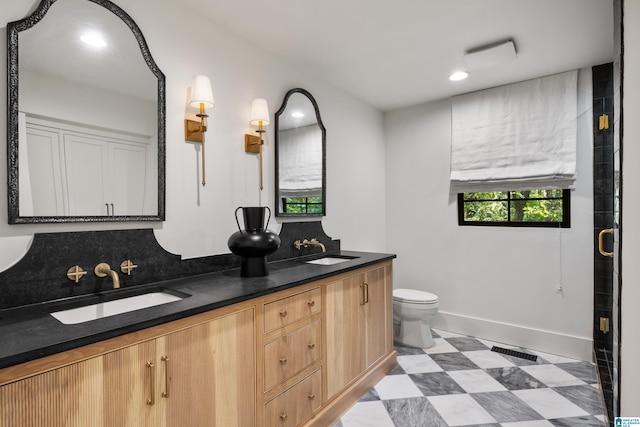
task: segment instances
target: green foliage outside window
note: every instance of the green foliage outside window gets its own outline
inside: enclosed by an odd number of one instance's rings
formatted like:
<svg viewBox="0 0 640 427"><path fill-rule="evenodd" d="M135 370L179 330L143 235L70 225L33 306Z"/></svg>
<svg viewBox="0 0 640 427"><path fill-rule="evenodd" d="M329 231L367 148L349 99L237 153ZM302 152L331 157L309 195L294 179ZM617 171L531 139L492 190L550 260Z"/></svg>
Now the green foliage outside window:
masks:
<svg viewBox="0 0 640 427"><path fill-rule="evenodd" d="M305 197L283 198L284 213L307 213L322 214L322 196L316 197Z"/></svg>
<svg viewBox="0 0 640 427"><path fill-rule="evenodd" d="M465 193L459 194L459 224L464 225L531 225L560 227L569 227L569 190L553 189L534 190Z"/></svg>

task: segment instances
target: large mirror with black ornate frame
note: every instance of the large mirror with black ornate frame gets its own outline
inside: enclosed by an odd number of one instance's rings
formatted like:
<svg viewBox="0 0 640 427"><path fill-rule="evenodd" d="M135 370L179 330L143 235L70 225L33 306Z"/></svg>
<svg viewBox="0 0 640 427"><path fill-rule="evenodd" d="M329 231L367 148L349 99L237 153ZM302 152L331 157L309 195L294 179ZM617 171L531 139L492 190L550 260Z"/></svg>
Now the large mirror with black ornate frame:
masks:
<svg viewBox="0 0 640 427"><path fill-rule="evenodd" d="M295 217L324 216L326 212L326 130L322 122L318 106L313 96L304 89L296 88L287 92L282 105L275 115L275 196L276 216L282 217L291 216Z"/></svg>
<svg viewBox="0 0 640 427"><path fill-rule="evenodd" d="M8 74L8 145L9 223L47 223L133 221L163 221L165 214L165 77L154 61L140 29L126 12L109 0L42 0L34 12L26 18L7 24Z"/></svg>

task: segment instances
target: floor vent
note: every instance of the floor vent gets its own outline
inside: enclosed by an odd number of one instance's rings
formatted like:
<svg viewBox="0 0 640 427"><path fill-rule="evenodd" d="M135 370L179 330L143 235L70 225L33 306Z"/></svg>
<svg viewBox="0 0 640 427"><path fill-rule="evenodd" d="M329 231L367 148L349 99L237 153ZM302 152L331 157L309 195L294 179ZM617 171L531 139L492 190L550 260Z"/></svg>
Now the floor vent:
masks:
<svg viewBox="0 0 640 427"><path fill-rule="evenodd" d="M512 356L532 361L537 361L537 356L518 351L507 349L500 347L494 346L491 348L491 352L492 351Z"/></svg>

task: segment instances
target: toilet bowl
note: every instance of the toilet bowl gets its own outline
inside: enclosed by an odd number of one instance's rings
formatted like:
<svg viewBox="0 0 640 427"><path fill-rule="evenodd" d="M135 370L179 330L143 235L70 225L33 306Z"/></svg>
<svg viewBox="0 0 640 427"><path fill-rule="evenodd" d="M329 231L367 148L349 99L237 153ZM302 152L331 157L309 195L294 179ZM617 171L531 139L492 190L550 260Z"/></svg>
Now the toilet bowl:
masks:
<svg viewBox="0 0 640 427"><path fill-rule="evenodd" d="M400 344L420 348L429 348L434 344L429 321L438 312L439 304L438 296L434 294L422 291L410 289L393 289L393 317L394 341Z"/></svg>

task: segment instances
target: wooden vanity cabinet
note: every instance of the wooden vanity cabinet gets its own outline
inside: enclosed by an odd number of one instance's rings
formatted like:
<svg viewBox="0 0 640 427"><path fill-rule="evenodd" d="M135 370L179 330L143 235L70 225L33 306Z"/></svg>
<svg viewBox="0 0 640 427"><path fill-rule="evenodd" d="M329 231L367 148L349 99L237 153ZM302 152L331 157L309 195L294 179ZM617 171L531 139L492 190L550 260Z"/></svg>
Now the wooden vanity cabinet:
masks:
<svg viewBox="0 0 640 427"><path fill-rule="evenodd" d="M112 427L204 426L255 425L255 354L254 309L246 309L113 351L4 385L0 387L0 427ZM167 330L169 324L157 328Z"/></svg>
<svg viewBox="0 0 640 427"><path fill-rule="evenodd" d="M396 364L392 332L392 263L387 261L240 303L0 370L0 427L150 427L219 426L263 427L330 426Z"/></svg>

